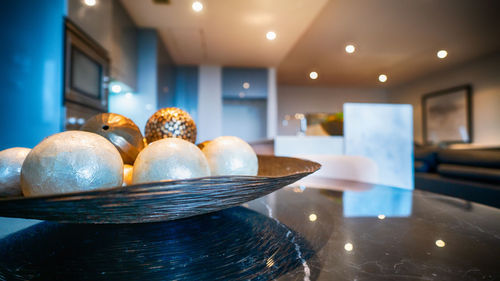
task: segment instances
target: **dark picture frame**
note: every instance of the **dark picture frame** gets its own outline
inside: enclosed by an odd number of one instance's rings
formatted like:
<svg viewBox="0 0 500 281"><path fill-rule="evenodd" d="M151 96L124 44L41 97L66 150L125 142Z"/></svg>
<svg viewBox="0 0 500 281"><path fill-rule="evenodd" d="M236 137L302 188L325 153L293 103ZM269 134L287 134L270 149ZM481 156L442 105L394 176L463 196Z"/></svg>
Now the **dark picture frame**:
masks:
<svg viewBox="0 0 500 281"><path fill-rule="evenodd" d="M472 89L471 85L463 85L429 93L422 96L423 137L425 144L432 145L438 144L467 143L471 143L473 138L472 131Z"/></svg>

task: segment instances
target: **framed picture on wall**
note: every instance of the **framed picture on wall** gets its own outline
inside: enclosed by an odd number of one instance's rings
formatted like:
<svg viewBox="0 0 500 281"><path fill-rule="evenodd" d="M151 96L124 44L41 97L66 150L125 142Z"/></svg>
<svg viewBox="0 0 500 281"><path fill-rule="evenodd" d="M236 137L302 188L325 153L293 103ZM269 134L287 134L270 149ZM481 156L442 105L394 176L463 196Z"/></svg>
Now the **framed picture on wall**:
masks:
<svg viewBox="0 0 500 281"><path fill-rule="evenodd" d="M471 95L472 89L470 85L465 85L426 94L422 97L423 135L426 144L459 143L470 143L472 140L471 103Z"/></svg>

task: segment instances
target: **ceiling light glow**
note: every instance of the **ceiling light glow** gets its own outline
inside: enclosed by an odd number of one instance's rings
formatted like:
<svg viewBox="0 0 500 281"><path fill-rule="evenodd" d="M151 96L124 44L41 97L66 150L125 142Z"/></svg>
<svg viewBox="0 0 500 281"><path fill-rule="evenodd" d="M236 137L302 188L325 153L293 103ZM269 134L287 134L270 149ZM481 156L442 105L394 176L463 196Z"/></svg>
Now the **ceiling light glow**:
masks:
<svg viewBox="0 0 500 281"><path fill-rule="evenodd" d="M353 250L353 244L351 243L347 243L344 245L344 249L349 252Z"/></svg>
<svg viewBox="0 0 500 281"><path fill-rule="evenodd" d="M242 86L244 89L249 89L250 87L250 83L246 82L244 82Z"/></svg>
<svg viewBox="0 0 500 281"><path fill-rule="evenodd" d="M84 0L84 4L91 7L96 5L97 4L96 0Z"/></svg>
<svg viewBox="0 0 500 281"><path fill-rule="evenodd" d="M345 47L345 51L348 53L354 53L355 51L355 47L352 45L348 45Z"/></svg>
<svg viewBox="0 0 500 281"><path fill-rule="evenodd" d="M275 40L277 36L275 32L274 31L270 31L266 33L266 38L269 40Z"/></svg>
<svg viewBox="0 0 500 281"><path fill-rule="evenodd" d="M388 78L387 77L385 74L381 74L380 76L379 74L378 80L383 83L387 81Z"/></svg>
<svg viewBox="0 0 500 281"><path fill-rule="evenodd" d="M445 58L446 56L447 58L447 54L448 54L446 50L439 50L437 53L437 57L441 59Z"/></svg>
<svg viewBox="0 0 500 281"><path fill-rule="evenodd" d="M317 220L317 215L313 213L314 214L310 214L309 216L309 220L313 222Z"/></svg>
<svg viewBox="0 0 500 281"><path fill-rule="evenodd" d="M313 71L309 73L309 74L310 79L314 79L313 80L317 79L319 75L318 74L316 71Z"/></svg>
<svg viewBox="0 0 500 281"><path fill-rule="evenodd" d="M194 3L193 1L192 8L195 12L199 12L203 10L203 4L199 1L195 1Z"/></svg>
<svg viewBox="0 0 500 281"><path fill-rule="evenodd" d="M378 219L382 220L385 219L386 216L382 214L380 214L379 216L378 214Z"/></svg>

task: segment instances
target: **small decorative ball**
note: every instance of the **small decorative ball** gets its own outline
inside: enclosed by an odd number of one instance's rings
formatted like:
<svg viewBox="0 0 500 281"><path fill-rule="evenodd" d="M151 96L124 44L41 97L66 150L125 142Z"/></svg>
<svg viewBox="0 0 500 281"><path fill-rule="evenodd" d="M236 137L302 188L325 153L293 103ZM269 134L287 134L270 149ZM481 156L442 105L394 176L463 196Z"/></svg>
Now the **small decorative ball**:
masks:
<svg viewBox="0 0 500 281"><path fill-rule="evenodd" d="M22 191L20 181L21 168L24 161L26 157L31 150L27 148L16 147L0 151L0 196L18 196L22 195Z"/></svg>
<svg viewBox="0 0 500 281"><path fill-rule="evenodd" d="M258 172L258 160L256 154L250 145L238 137L230 136L223 136L216 138L205 145L202 150L206 157L209 164L212 176L231 175L244 175L255 176Z"/></svg>
<svg viewBox="0 0 500 281"><path fill-rule="evenodd" d="M103 113L91 117L81 128L81 130L96 133L108 139L118 150L125 164L133 164L140 151L145 147L142 133L136 124L130 119L122 115L111 113Z"/></svg>
<svg viewBox="0 0 500 281"><path fill-rule="evenodd" d="M119 152L108 140L97 134L81 131L67 131L50 136L37 145L27 156L23 164L21 172L21 183L23 194L27 196L32 195L52 194L90 190L100 188L121 186L123 178L123 163Z"/></svg>
<svg viewBox="0 0 500 281"><path fill-rule="evenodd" d="M178 108L171 107L169 108L164 108L159 110L149 118L145 128L145 134L147 142L150 143L165 138L180 138L195 143L197 132L196 126L194 121L188 113Z"/></svg>
<svg viewBox="0 0 500 281"><path fill-rule="evenodd" d="M145 148L139 155L134 165L133 174L133 184L140 183L168 180L184 179L210 176L210 170L206 159L204 155L198 147L191 143L182 139L176 138L167 138L152 143Z"/></svg>
<svg viewBox="0 0 500 281"><path fill-rule="evenodd" d="M129 185L133 184L132 183L133 170L133 166L131 165L125 164L124 167L123 172L124 176L123 183L124 186Z"/></svg>

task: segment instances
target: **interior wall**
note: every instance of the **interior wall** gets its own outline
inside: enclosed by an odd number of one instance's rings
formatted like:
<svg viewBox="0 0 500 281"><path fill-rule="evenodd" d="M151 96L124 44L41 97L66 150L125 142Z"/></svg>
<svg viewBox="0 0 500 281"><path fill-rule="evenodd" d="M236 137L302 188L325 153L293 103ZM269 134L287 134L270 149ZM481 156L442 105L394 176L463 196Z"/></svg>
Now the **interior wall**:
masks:
<svg viewBox="0 0 500 281"><path fill-rule="evenodd" d="M249 99L223 98L223 122L222 135L227 135L236 136L248 142L260 141L261 140L266 139L267 127L266 129L267 111L267 99Z"/></svg>
<svg viewBox="0 0 500 281"><path fill-rule="evenodd" d="M62 130L64 113L63 106L63 75L64 17L66 13L66 2L62 0L46 1L35 1L22 0L3 2L0 14L2 44L0 44L0 84L2 88L0 94L0 129L1 133L0 142L0 150L16 146L32 148L46 137Z"/></svg>
<svg viewBox="0 0 500 281"><path fill-rule="evenodd" d="M221 66L211 65L199 65L198 88L198 105L197 142L201 142L213 139L222 135L222 70Z"/></svg>
<svg viewBox="0 0 500 281"><path fill-rule="evenodd" d="M157 109L158 69L157 65L158 57L158 33L153 29L146 29L138 29L137 46L137 91L132 94L110 94L109 111L111 112L121 114L133 120L143 132L148 119Z"/></svg>
<svg viewBox="0 0 500 281"><path fill-rule="evenodd" d="M196 124L198 124L198 91L199 71L198 66L175 66L175 83L174 106L186 111L191 115Z"/></svg>
<svg viewBox="0 0 500 281"><path fill-rule="evenodd" d="M157 65L158 81L158 85L157 94L158 92L157 104L158 108L162 108L175 106L175 83L176 77L175 68L175 64L173 60L165 46L160 37L157 43L158 43L158 61Z"/></svg>
<svg viewBox="0 0 500 281"><path fill-rule="evenodd" d="M384 103L388 102L386 89L380 88L346 88L324 87L296 86L284 85L278 85L278 135L295 135L298 130L298 122L290 121L287 126L282 125L285 115L294 115L298 113L331 112L329 113L341 112L343 109L343 104L347 102L366 103Z"/></svg>
<svg viewBox="0 0 500 281"><path fill-rule="evenodd" d="M177 66L175 70L176 74L174 104L190 113L197 124L198 133L197 142L213 139L222 135L236 135L248 141L262 140L268 137L268 127L269 121L276 123L276 75L275 69L266 69L223 67L216 65L201 65L199 66ZM272 102L270 110L268 103L268 90L270 90ZM247 90L242 87L244 82L248 82L250 86ZM276 125L270 131L275 132ZM243 92L243 97L238 96Z"/></svg>
<svg viewBox="0 0 500 281"><path fill-rule="evenodd" d="M272 68L268 68L268 83L267 88L268 86L267 107L267 139L273 139L277 136L278 116L277 93L277 85L276 80L277 72L275 68L271 67Z"/></svg>
<svg viewBox="0 0 500 281"><path fill-rule="evenodd" d="M500 53L495 54L479 59L448 71L433 74L415 81L397 87L391 88L388 92L388 97L390 102L412 104L414 108L414 137L416 142L423 143L422 113L421 99L424 94L465 84L472 84L472 124L473 144L489 146L492 145L500 145Z"/></svg>

